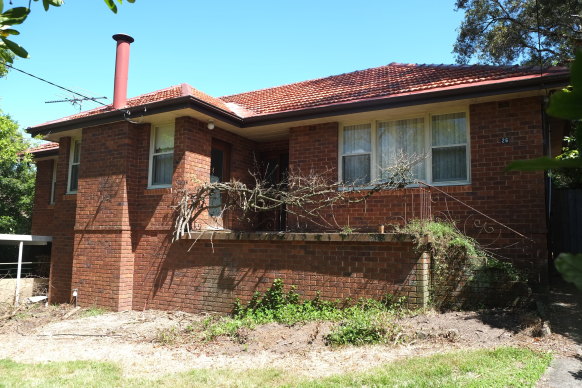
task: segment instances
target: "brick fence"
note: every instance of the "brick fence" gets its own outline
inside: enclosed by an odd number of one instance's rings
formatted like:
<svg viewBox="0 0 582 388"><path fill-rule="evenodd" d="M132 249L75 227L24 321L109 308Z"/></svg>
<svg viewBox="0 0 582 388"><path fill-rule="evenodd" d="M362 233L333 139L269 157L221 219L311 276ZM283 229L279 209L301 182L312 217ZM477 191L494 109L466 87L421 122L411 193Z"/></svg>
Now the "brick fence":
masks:
<svg viewBox="0 0 582 388"><path fill-rule="evenodd" d="M411 238L391 235L357 234L343 236L339 234L263 233L217 233L205 232L194 235L191 240L184 240L170 244L165 235L153 233L143 237L135 253L133 284L127 284L120 275L118 284L113 280L111 271L88 271L86 276L73 280L79 289L79 304L83 306L97 304L120 310L107 295L112 292L133 295L133 310L148 309L179 310L193 312L230 312L236 299L248 301L255 291L263 291L270 287L275 279L281 278L287 286L295 285L299 294L306 298L314 298L318 292L323 300L370 298L379 299L387 294L406 296L410 307L422 307L428 302L428 284L429 256L416 253ZM154 251L152 247L158 247L166 242L164 249Z"/></svg>

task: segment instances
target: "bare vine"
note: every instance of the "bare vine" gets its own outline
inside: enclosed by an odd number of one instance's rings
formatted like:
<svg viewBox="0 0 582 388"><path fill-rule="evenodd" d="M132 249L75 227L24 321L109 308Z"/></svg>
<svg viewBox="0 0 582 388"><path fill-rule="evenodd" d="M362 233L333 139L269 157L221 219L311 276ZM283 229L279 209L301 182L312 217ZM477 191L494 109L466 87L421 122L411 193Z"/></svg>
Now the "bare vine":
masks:
<svg viewBox="0 0 582 388"><path fill-rule="evenodd" d="M195 181L194 190L185 189L180 190L178 203L175 207L177 213L174 225L173 240L177 240L197 229L196 225L198 220L205 217L211 212L217 216L210 218L220 218L227 211L231 211L241 220L250 221L253 214L284 209L285 212L309 223L334 229L338 227L335 223L332 211L332 220L328 219L331 209L338 205L347 205L362 202L379 191L399 189L416 182L413 173L414 167L426 157L423 155L408 155L401 152L394 158L393 164L381 170L382 179L363 184L357 182L347 183L332 181L327 173L319 173L312 171L306 174L296 171L292 171L278 183L271 183L261 171L249 172L253 184L247 184L235 178L227 182Z"/></svg>

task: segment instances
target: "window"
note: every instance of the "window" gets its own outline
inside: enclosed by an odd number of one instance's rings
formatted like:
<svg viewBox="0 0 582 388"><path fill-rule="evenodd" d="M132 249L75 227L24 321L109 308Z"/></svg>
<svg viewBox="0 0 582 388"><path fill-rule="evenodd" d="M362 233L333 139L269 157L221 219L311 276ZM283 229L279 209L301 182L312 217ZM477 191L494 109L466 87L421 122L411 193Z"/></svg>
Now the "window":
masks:
<svg viewBox="0 0 582 388"><path fill-rule="evenodd" d="M79 168L80 162L81 140L77 139L72 139L71 143L70 152L69 164L68 189L68 193L72 194L76 193L78 188Z"/></svg>
<svg viewBox="0 0 582 388"><path fill-rule="evenodd" d="M379 120L371 123L343 126L340 135L340 177L343 182L351 184L367 184L374 180L387 179L385 168L394 163L396 156L400 153L409 154L426 155L426 159L415 167L413 173L415 178L431 183L440 184L461 184L469 182L469 163L467 119L465 111L447 114L429 115L397 120Z"/></svg>
<svg viewBox="0 0 582 388"><path fill-rule="evenodd" d="M432 182L468 181L467 170L467 145L466 122L464 113L449 114L436 116L432 116Z"/></svg>
<svg viewBox="0 0 582 388"><path fill-rule="evenodd" d="M230 145L221 141L213 139L211 151L211 161L210 182L224 182L230 180ZM214 191L210 197L209 215L213 217L221 217L223 200L220 192Z"/></svg>
<svg viewBox="0 0 582 388"><path fill-rule="evenodd" d="M368 124L359 125L345 126L343 132L343 149L342 160L343 182L353 184L364 184L370 182L371 140L371 126Z"/></svg>
<svg viewBox="0 0 582 388"><path fill-rule="evenodd" d="M171 186L172 181L173 167L174 137L174 128L172 124L153 126L151 134L149 166L150 166L148 187L166 187Z"/></svg>
<svg viewBox="0 0 582 388"><path fill-rule="evenodd" d="M53 159L52 162L52 173L51 180L50 195L49 204L52 204L51 205L55 203L55 197L57 169L57 159Z"/></svg>

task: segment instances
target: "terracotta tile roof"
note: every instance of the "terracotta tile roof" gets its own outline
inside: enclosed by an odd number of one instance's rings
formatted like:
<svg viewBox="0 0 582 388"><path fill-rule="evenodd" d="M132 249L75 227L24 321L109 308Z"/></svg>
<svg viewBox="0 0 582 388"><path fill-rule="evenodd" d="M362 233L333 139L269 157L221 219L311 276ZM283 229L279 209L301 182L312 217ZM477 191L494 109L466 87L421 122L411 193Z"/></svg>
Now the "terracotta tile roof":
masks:
<svg viewBox="0 0 582 388"><path fill-rule="evenodd" d="M498 66L476 65L469 66L451 65L423 65L393 63L385 66L286 85L239 94L221 97L220 99L227 102L234 102L260 115L315 107L325 105L394 96L411 93L420 93L446 87L468 86L478 83L517 79L526 76L540 76L540 69L515 66ZM545 74L567 72L564 68L549 69Z"/></svg>
<svg viewBox="0 0 582 388"><path fill-rule="evenodd" d="M462 88L471 86L540 77L539 69L531 67L474 65L469 66L455 65L423 65L391 63L389 65L301 82L217 98L208 95L186 84L177 85L128 99L126 107L133 107L189 95L207 104L241 118L312 108L329 105L393 97L401 95L427 92L450 88ZM43 126L113 111L112 105L107 105L39 125ZM542 75L561 74L568 74L567 68L551 68L544 71Z"/></svg>
<svg viewBox="0 0 582 388"><path fill-rule="evenodd" d="M208 95L186 84L181 84L141 95L133 98L128 98L126 108L138 106L170 99L184 96L191 95L197 99L233 114L235 113L229 108L225 102L217 98ZM115 111L111 105L99 107L62 118L44 123L39 125L44 125L67 121L79 118L91 116L107 112Z"/></svg>
<svg viewBox="0 0 582 388"><path fill-rule="evenodd" d="M32 153L32 154L44 152L48 151L57 150L59 147L59 143L53 142L47 142L28 149L25 151L28 153Z"/></svg>

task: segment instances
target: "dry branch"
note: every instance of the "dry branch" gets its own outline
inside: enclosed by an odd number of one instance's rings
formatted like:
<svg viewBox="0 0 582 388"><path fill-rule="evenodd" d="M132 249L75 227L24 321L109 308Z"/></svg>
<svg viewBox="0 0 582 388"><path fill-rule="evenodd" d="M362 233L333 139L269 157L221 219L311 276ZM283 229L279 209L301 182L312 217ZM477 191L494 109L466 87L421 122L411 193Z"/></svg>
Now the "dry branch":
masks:
<svg viewBox="0 0 582 388"><path fill-rule="evenodd" d="M249 185L235 179L228 182L195 181L195 190L182 189L176 206L177 214L174 225L173 240L177 240L190 233L200 216L211 210L221 216L228 210L232 210L240 220L251 221L251 214L281 210L309 223L334 229L341 228L334 221L333 210L329 219L330 212L336 205L347 205L362 202L379 191L400 189L415 182L412 171L415 165L425 159L424 155L406 155L400 152L392 165L381 170L381 175L386 178L364 184L335 182L326 177L332 174L311 172L308 174L292 171L280 182L275 184L266 179L266 174L256 171L250 173L254 184ZM221 200L216 203L218 196ZM214 204L212 198L216 199Z"/></svg>

